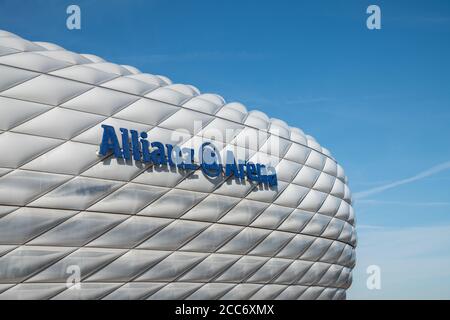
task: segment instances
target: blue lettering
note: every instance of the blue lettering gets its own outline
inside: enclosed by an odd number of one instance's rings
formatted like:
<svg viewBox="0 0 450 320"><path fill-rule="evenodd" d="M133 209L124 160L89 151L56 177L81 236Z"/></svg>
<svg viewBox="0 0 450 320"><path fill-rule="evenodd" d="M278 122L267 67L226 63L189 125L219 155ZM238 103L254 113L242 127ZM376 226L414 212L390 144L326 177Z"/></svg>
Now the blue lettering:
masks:
<svg viewBox="0 0 450 320"><path fill-rule="evenodd" d="M143 161L145 163L152 163L156 165L165 165L176 166L181 169L186 170L198 170L200 167L204 174L210 177L217 177L221 175L228 177L232 175L236 178L243 180L246 176L248 180L260 183L266 183L272 186L277 186L277 176L273 167L266 168L263 164L239 161L237 165L234 155L232 151L227 151L226 164L225 166L221 164L215 147L212 143L208 142L203 143L200 149L200 163L195 163L195 150L190 148L184 148L181 150L179 146L168 144L165 145L156 141L150 143L147 139L149 135L145 132L139 133L135 130L129 130L124 128L120 128L121 136L121 140L123 148L121 148L114 127L105 124L102 125L103 131L102 142L101 140L99 155L105 156L112 152L115 158L123 158L127 160ZM270 174L267 173L269 168Z"/></svg>
<svg viewBox="0 0 450 320"><path fill-rule="evenodd" d="M122 149L123 156L126 160L130 160L131 159L130 152L130 148L129 139L128 130L124 128L120 128L122 139L122 144L123 148Z"/></svg>
<svg viewBox="0 0 450 320"><path fill-rule="evenodd" d="M131 135L131 139L133 159L136 161L141 161L141 157L140 146L138 138L138 132L134 130L130 130Z"/></svg>
<svg viewBox="0 0 450 320"><path fill-rule="evenodd" d="M151 160L154 164L159 165L166 165L167 163L166 158L164 145L162 143L158 142L152 142L151 145L154 150L151 152L150 157L151 155Z"/></svg>
<svg viewBox="0 0 450 320"><path fill-rule="evenodd" d="M117 138L115 131L113 127L108 125L102 125L101 127L104 129L99 154L103 156L107 155L109 152L113 152L114 156L117 158L122 158L122 154L118 139Z"/></svg>
<svg viewBox="0 0 450 320"><path fill-rule="evenodd" d="M257 169L254 163L248 162L246 166L247 174L248 179L252 181L259 182L259 178L257 174Z"/></svg>

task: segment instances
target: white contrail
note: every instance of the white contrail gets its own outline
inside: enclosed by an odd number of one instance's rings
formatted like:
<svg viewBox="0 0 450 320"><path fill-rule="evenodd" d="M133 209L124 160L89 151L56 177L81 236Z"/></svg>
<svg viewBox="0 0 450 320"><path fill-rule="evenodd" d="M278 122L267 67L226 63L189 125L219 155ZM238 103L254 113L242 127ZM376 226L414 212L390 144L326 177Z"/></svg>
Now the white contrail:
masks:
<svg viewBox="0 0 450 320"><path fill-rule="evenodd" d="M353 198L356 199L361 199L366 197L370 195L376 194L395 187L413 182L431 176L440 172L446 170L450 169L450 161L437 165L416 175L412 177L393 182L388 184L363 191L354 193Z"/></svg>

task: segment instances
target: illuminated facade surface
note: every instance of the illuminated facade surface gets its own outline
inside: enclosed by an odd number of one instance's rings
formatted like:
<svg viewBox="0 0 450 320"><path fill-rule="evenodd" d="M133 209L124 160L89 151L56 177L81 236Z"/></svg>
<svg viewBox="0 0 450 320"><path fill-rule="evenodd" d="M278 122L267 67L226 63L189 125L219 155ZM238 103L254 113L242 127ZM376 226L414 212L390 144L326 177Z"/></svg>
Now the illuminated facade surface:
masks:
<svg viewBox="0 0 450 320"><path fill-rule="evenodd" d="M301 130L257 111L249 111L240 103L227 103L217 94L202 94L194 86L171 83L166 77L143 73L132 67L113 64L93 55L72 53L54 44L28 41L5 31L0 32L0 299L343 299L351 281L351 272L355 262L356 239L351 196L343 170L328 151ZM193 151L192 163L200 164L198 148L206 142L213 143L218 161L226 161L226 155L231 151L237 164L247 164L247 171L225 174L225 164L217 176L206 174L201 167L185 170L179 162L157 164L133 159L133 149L124 147L123 141L132 145L131 131L147 133L149 143L156 142ZM120 145L116 156L110 148L102 156L100 146L104 132L102 125L113 126ZM258 177L276 174L276 182L258 181ZM130 140L124 139L120 128L129 130ZM137 156L145 155L141 145L136 143ZM260 176L251 164L262 164Z"/></svg>

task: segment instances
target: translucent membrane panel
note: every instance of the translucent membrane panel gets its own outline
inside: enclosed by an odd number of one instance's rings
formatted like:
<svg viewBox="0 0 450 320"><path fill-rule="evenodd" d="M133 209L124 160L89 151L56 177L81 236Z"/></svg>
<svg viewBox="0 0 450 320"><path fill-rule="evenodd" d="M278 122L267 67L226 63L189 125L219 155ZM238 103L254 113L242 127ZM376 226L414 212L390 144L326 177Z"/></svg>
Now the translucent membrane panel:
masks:
<svg viewBox="0 0 450 320"><path fill-rule="evenodd" d="M88 278L86 281L91 282L127 282L137 277L166 257L170 252L161 251L139 250L134 249L129 251L100 270Z"/></svg>
<svg viewBox="0 0 450 320"><path fill-rule="evenodd" d="M133 103L126 108L116 114L114 117L130 121L152 125L156 125L163 121L170 116L179 110L180 108L172 105L148 99L143 98Z"/></svg>
<svg viewBox="0 0 450 320"><path fill-rule="evenodd" d="M96 69L81 65L73 66L51 72L50 74L64 78L70 79L91 84L98 84L105 81L115 78L117 75L100 71Z"/></svg>
<svg viewBox="0 0 450 320"><path fill-rule="evenodd" d="M138 97L116 91L95 87L95 88L73 98L61 105L64 107L77 110L99 114L99 115L110 116L117 112L138 99ZM102 101L101 105L96 101Z"/></svg>
<svg viewBox="0 0 450 320"><path fill-rule="evenodd" d="M226 300L246 300L251 298L262 286L261 284L238 284L238 285L233 288L233 289L229 291L222 297L219 299Z"/></svg>
<svg viewBox="0 0 450 320"><path fill-rule="evenodd" d="M54 284L32 283L23 283L11 287L11 289L7 290L0 294L0 299L5 300L37 300L50 299L58 293L63 291L67 288L65 283Z"/></svg>
<svg viewBox="0 0 450 320"><path fill-rule="evenodd" d="M293 285L289 286L279 294L276 300L295 300L297 299L306 291L307 287L303 286L296 286Z"/></svg>
<svg viewBox="0 0 450 320"><path fill-rule="evenodd" d="M140 161L128 160L113 157L113 155L110 155L105 158L98 157L98 162L90 168L83 172L82 175L101 179L107 179L116 180L129 181L138 175L146 169L147 165Z"/></svg>
<svg viewBox="0 0 450 320"><path fill-rule="evenodd" d="M282 248L295 236L295 234L286 232L273 231L264 239L260 242L251 250L249 254L253 255L266 256L272 256L276 254Z"/></svg>
<svg viewBox="0 0 450 320"><path fill-rule="evenodd" d="M19 132L67 140L89 128L105 119L105 117L93 114L57 107L56 107L22 124L14 129L14 131Z"/></svg>
<svg viewBox="0 0 450 320"><path fill-rule="evenodd" d="M173 218L177 218L181 216L188 210L195 205L200 201L205 198L207 194L187 191L175 189L173 189L167 193L154 202L149 206L142 210L139 214L143 215L152 216L156 216Z"/></svg>
<svg viewBox="0 0 450 320"><path fill-rule="evenodd" d="M245 118L247 115L247 111L245 107L243 105L236 103L234 104L233 103L225 105L215 114L219 117L227 119L235 122L242 123ZM237 107L233 107L237 105L239 106Z"/></svg>
<svg viewBox="0 0 450 320"><path fill-rule="evenodd" d="M36 200L33 204L34 206L43 207L63 208L79 210L85 209L101 198L110 193L121 186L121 183L117 182L79 177L77 177L59 187ZM64 202L59 201L64 197Z"/></svg>
<svg viewBox="0 0 450 320"><path fill-rule="evenodd" d="M26 81L30 79L39 75L39 73L29 71L13 67L2 65L0 65L0 69L2 76L0 83L0 91L3 91L16 85Z"/></svg>
<svg viewBox="0 0 450 320"><path fill-rule="evenodd" d="M304 210L312 212L317 212L321 207L325 200L327 196L325 193L314 190L310 190L300 202L298 205L298 208Z"/></svg>
<svg viewBox="0 0 450 320"><path fill-rule="evenodd" d="M320 236L328 225L330 223L331 219L330 217L319 214L315 214L308 223L306 227L301 231L306 234L316 235Z"/></svg>
<svg viewBox="0 0 450 320"><path fill-rule="evenodd" d="M12 55L8 55L0 57L0 64L3 64L11 66L18 67L38 72L45 73L55 70L70 66L70 63L48 57L47 56L32 52L23 52Z"/></svg>
<svg viewBox="0 0 450 320"><path fill-rule="evenodd" d="M109 294L120 286L120 284L102 283L81 283L80 288L75 290L73 289L67 289L61 293L52 298L54 300L85 300L100 299Z"/></svg>
<svg viewBox="0 0 450 320"><path fill-rule="evenodd" d="M26 282L48 282L50 283L55 282L66 283L69 275L76 270L79 270L81 278L85 278L90 274L98 270L119 256L124 253L124 251L115 249L85 248L81 248L72 253L40 272L35 276L28 280Z"/></svg>
<svg viewBox="0 0 450 320"><path fill-rule="evenodd" d="M313 267L309 268L305 274L301 276L299 280L297 282L298 284L307 285L317 285L321 278L328 270L331 266L332 265L321 263L315 263Z"/></svg>
<svg viewBox="0 0 450 320"><path fill-rule="evenodd" d="M0 47L0 54L1 56L10 54L15 53L19 52L18 51L18 50L12 48L1 46Z"/></svg>
<svg viewBox="0 0 450 320"><path fill-rule="evenodd" d="M312 261L316 261L322 257L331 245L332 244L332 240L325 239L321 238L316 238L314 242L307 249L303 254L302 252L301 259L303 259Z"/></svg>
<svg viewBox="0 0 450 320"><path fill-rule="evenodd" d="M166 188L155 187L138 184L129 183L119 189L90 207L90 210L97 211L119 213L135 214L152 202L160 197L167 192Z"/></svg>
<svg viewBox="0 0 450 320"><path fill-rule="evenodd" d="M30 246L22 246L8 253L0 258L0 267L2 271L0 274L0 283L16 283L21 282L35 274L43 268L50 265L59 259L73 251L74 251L74 248L66 247L52 247Z"/></svg>
<svg viewBox="0 0 450 320"><path fill-rule="evenodd" d="M0 228L0 244L22 244L45 232L74 215L77 211L45 209L22 207L7 215L1 219Z"/></svg>
<svg viewBox="0 0 450 320"><path fill-rule="evenodd" d="M301 232L308 223L312 218L315 214L308 212L296 209L283 221L283 222L279 227L280 230L288 231L297 233Z"/></svg>
<svg viewBox="0 0 450 320"><path fill-rule="evenodd" d="M226 253L241 254L245 254L251 249L255 246L266 237L270 234L270 230L261 229L253 228L245 228L231 240L221 248L218 252Z"/></svg>
<svg viewBox="0 0 450 320"><path fill-rule="evenodd" d="M3 167L17 168L33 159L43 153L55 147L64 141L31 135L9 132L4 133L0 134L0 146L1 150L5 150L0 159L0 166Z"/></svg>
<svg viewBox="0 0 450 320"><path fill-rule="evenodd" d="M245 282L256 283L265 283L270 282L276 277L282 273L292 262L292 260L275 258L271 258L264 263L258 270L258 271L249 277Z"/></svg>
<svg viewBox="0 0 450 320"><path fill-rule="evenodd" d="M25 205L40 195L45 193L64 182L68 180L70 176L52 174L29 171L21 170L15 170L5 175L0 178L0 203L8 205Z"/></svg>
<svg viewBox="0 0 450 320"><path fill-rule="evenodd" d="M176 283L170 283L168 284L151 296L150 295L149 299L154 300L179 300L184 299L200 288L203 285L199 283L180 283L174 282Z"/></svg>
<svg viewBox="0 0 450 320"><path fill-rule="evenodd" d="M326 253L321 257L320 261L330 263L337 263L346 245L346 244L343 243L338 241L334 241L328 249Z"/></svg>
<svg viewBox="0 0 450 320"><path fill-rule="evenodd" d="M204 137L215 141L227 143L234 139L244 127L243 126L233 122L221 119L216 118L207 125L199 134Z"/></svg>
<svg viewBox="0 0 450 320"><path fill-rule="evenodd" d="M311 151L311 149L303 145L296 143L292 143L289 149L286 153L284 157L286 159L304 165Z"/></svg>
<svg viewBox="0 0 450 320"><path fill-rule="evenodd" d="M189 300L207 300L218 299L235 286L235 284L225 283L207 283L188 297L186 298Z"/></svg>
<svg viewBox="0 0 450 320"><path fill-rule="evenodd" d="M243 198L249 193L252 188L254 188L255 184L249 181L245 180L237 179L231 176L220 185L213 193L234 197Z"/></svg>
<svg viewBox="0 0 450 320"><path fill-rule="evenodd" d="M136 281L173 281L182 274L186 272L202 260L207 257L207 254L203 253L178 252L174 252L166 258L154 266L136 279Z"/></svg>
<svg viewBox="0 0 450 320"><path fill-rule="evenodd" d="M221 175L213 178L209 177L199 170L198 170L184 180L179 183L178 187L182 189L195 191L200 192L211 192L215 190L219 186L223 183L224 177Z"/></svg>
<svg viewBox="0 0 450 320"><path fill-rule="evenodd" d="M181 131L175 131L160 127L156 127L148 132L149 137L148 138L149 141L157 141L163 144L181 145L193 137L191 134L185 131L179 130Z"/></svg>
<svg viewBox="0 0 450 320"><path fill-rule="evenodd" d="M136 123L120 119L114 118L107 118L103 117L103 120L97 124L74 138L73 140L76 141L92 144L99 146L102 140L103 130L102 125L108 125L114 127L117 138L121 136L120 128L127 128L136 130L140 132L145 131L145 132L149 131L152 127L148 125ZM122 139L119 138L119 144L122 148Z"/></svg>
<svg viewBox="0 0 450 320"><path fill-rule="evenodd" d="M337 178L326 173L322 172L321 174L314 185L314 189L327 193L330 193L334 184L334 182L336 179Z"/></svg>
<svg viewBox="0 0 450 320"><path fill-rule="evenodd" d="M176 105L182 105L182 103L190 99L191 95L184 94L180 92L164 87L160 87L146 94L145 97L155 100Z"/></svg>
<svg viewBox="0 0 450 320"><path fill-rule="evenodd" d="M79 174L92 165L99 161L99 157L97 156L98 146L68 141L37 157L23 166L24 169L55 173L76 175Z"/></svg>
<svg viewBox="0 0 450 320"><path fill-rule="evenodd" d="M22 123L37 116L42 113L50 109L52 107L46 105L23 101L15 99L0 97L0 102L2 107L0 109L0 130L9 130Z"/></svg>
<svg viewBox="0 0 450 320"><path fill-rule="evenodd" d="M188 101L183 104L183 107L202 112L210 114L215 114L217 111L221 106L211 101L209 101L200 97L194 97Z"/></svg>
<svg viewBox="0 0 450 320"><path fill-rule="evenodd" d="M288 286L284 285L269 284L264 286L258 291L249 299L254 300L272 300L278 296L281 292L287 288L287 287Z"/></svg>
<svg viewBox="0 0 450 320"><path fill-rule="evenodd" d="M144 241L167 225L173 220L169 219L157 218L150 217L132 216L98 238L89 243L88 246L97 247L124 248L133 248Z"/></svg>
<svg viewBox="0 0 450 320"><path fill-rule="evenodd" d="M305 164L305 165L309 166L318 170L322 170L324 167L326 159L326 156L314 150L312 150Z"/></svg>
<svg viewBox="0 0 450 320"><path fill-rule="evenodd" d="M188 221L177 220L167 226L149 239L140 245L139 248L153 249L170 250L176 250L176 249L199 233L209 225L208 223Z"/></svg>
<svg viewBox="0 0 450 320"><path fill-rule="evenodd" d="M127 217L122 215L101 213L89 212L82 212L69 219L31 241L30 243L34 245L54 245L77 246L81 246L92 240L110 229L125 219Z"/></svg>
<svg viewBox="0 0 450 320"><path fill-rule="evenodd" d="M303 166L295 162L283 159L279 163L276 167L277 174L277 178L286 182L291 182L299 171L301 168Z"/></svg>
<svg viewBox="0 0 450 320"><path fill-rule="evenodd" d="M318 212L331 217L335 216L339 209L340 205L343 200L340 199L336 197L329 195L328 195Z"/></svg>
<svg viewBox="0 0 450 320"><path fill-rule="evenodd" d="M91 89L91 86L77 82L54 77L46 75L41 75L21 84L15 86L3 92L2 95L7 97L26 100L28 101L55 106L59 105L75 96L76 96Z"/></svg>
<svg viewBox="0 0 450 320"><path fill-rule="evenodd" d="M336 283L339 278L340 274L344 271L344 267L336 265L331 265L325 274L319 279L318 284L325 287L335 287L340 285Z"/></svg>
<svg viewBox="0 0 450 320"><path fill-rule="evenodd" d="M204 128L207 124L213 120L213 117L205 114L185 109L181 109L160 124L161 127L173 130L185 132L194 135Z"/></svg>
<svg viewBox="0 0 450 320"><path fill-rule="evenodd" d="M219 282L240 282L241 280L246 278L257 271L268 259L267 258L244 256L218 277L217 280Z"/></svg>
<svg viewBox="0 0 450 320"><path fill-rule="evenodd" d="M314 242L315 238L311 236L301 235L297 235L275 256L282 258L286 258L295 259L302 253Z"/></svg>
<svg viewBox="0 0 450 320"><path fill-rule="evenodd" d="M218 220L225 214L234 206L238 203L239 199L223 196L213 194L207 197L194 207L187 212L182 218L203 221L209 221L214 222Z"/></svg>
<svg viewBox="0 0 450 320"><path fill-rule="evenodd" d="M291 184L290 183L278 197L275 201L274 203L280 205L288 207L296 208L303 198L307 196L307 195L310 191L311 190L304 187L303 187Z"/></svg>
<svg viewBox="0 0 450 320"><path fill-rule="evenodd" d="M241 229L240 227L227 225L223 225L215 224L210 227L197 236L187 244L181 248L181 250L192 251L209 252L213 252L217 250L217 249L234 235L238 233Z"/></svg>
<svg viewBox="0 0 450 320"><path fill-rule="evenodd" d="M174 169L173 171L165 166L150 166L133 179L133 182L164 187L174 187L191 172L188 171Z"/></svg>
<svg viewBox="0 0 450 320"><path fill-rule="evenodd" d="M292 143L288 140L287 140L275 135L271 135L260 149L261 152L274 156L274 157L283 158L286 153L288 150Z"/></svg>
<svg viewBox="0 0 450 320"><path fill-rule="evenodd" d="M145 82L136 79L125 77L119 77L112 80L102 83L101 86L107 88L114 89L114 90L126 92L137 95L142 95L159 87L158 86L149 84Z"/></svg>
<svg viewBox="0 0 450 320"><path fill-rule="evenodd" d="M241 201L221 218L220 222L224 223L242 225L248 225L260 214L269 206L269 204L245 199Z"/></svg>
<svg viewBox="0 0 450 320"><path fill-rule="evenodd" d="M261 148L270 135L266 132L247 127L245 127L238 132L231 142L231 143L240 147L257 151Z"/></svg>
<svg viewBox="0 0 450 320"><path fill-rule="evenodd" d="M274 203L277 198L281 196L283 192L289 184L280 180L279 179L276 186L268 186L264 184L255 185L255 186L251 191L246 197L247 199L259 201L269 203ZM300 193L297 197L302 196Z"/></svg>
<svg viewBox="0 0 450 320"><path fill-rule="evenodd" d="M313 262L298 260L294 260L289 263L287 268L286 268L274 279L273 283L284 284L291 284L295 282L310 270L314 266Z"/></svg>
<svg viewBox="0 0 450 320"><path fill-rule="evenodd" d="M164 283L126 283L102 299L105 300L135 300L144 299L148 296L151 295L164 286Z"/></svg>
<svg viewBox="0 0 450 320"><path fill-rule="evenodd" d="M21 38L11 33L4 31L3 30L2 35L4 35L1 40L2 42L1 44L6 47L15 49L17 51L40 51L44 49L44 48L30 41Z"/></svg>
<svg viewBox="0 0 450 320"><path fill-rule="evenodd" d="M223 272L225 270L232 264L237 261L240 256L235 255L217 254L212 254L204 260L183 276L180 280L183 281L191 281L206 282L212 280L212 278Z"/></svg>
<svg viewBox="0 0 450 320"><path fill-rule="evenodd" d="M272 204L263 211L251 224L251 226L264 228L275 229L292 213L294 209L286 207L276 205Z"/></svg>

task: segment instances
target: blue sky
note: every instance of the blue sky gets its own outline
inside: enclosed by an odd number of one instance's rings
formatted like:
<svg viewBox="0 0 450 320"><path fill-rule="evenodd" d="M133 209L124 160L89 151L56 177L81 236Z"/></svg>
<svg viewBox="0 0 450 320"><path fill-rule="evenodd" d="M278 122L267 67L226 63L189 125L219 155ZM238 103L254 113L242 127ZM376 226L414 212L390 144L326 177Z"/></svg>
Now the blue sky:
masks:
<svg viewBox="0 0 450 320"><path fill-rule="evenodd" d="M349 298L450 298L450 65L450 1L382 1L378 0L318 1L147 1L66 1L48 0L26 1L0 0L0 28L17 34L27 39L54 42L72 51L95 54L116 63L133 65L146 72L166 75L175 82L194 84L203 92L219 93L229 101L238 101L301 128L329 149L346 170L355 199L359 238L358 261ZM371 264L380 265L382 273L382 290L372 292L365 287L366 267ZM79 4L82 11L82 30L72 31L66 29L66 9L69 4ZM371 4L380 5L382 13L382 29L373 31L366 29L366 7Z"/></svg>

